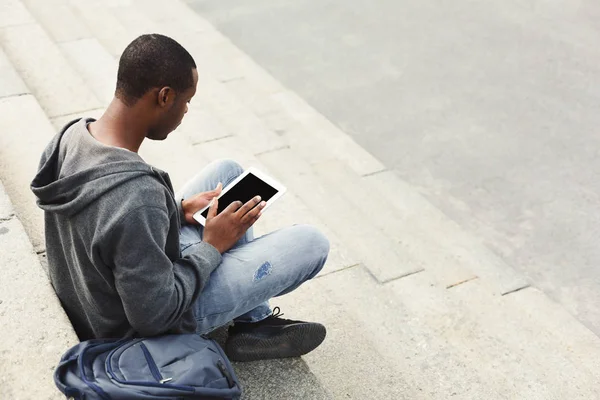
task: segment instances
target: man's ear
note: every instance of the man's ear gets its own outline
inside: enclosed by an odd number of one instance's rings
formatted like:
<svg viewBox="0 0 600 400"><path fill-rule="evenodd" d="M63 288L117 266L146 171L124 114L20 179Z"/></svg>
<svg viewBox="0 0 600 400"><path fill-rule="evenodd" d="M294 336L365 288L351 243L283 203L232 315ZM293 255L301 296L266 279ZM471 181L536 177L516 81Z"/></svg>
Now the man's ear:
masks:
<svg viewBox="0 0 600 400"><path fill-rule="evenodd" d="M168 105L174 101L175 93L173 89L169 87L163 87L163 88L159 90L157 98L158 105L161 107L164 107Z"/></svg>

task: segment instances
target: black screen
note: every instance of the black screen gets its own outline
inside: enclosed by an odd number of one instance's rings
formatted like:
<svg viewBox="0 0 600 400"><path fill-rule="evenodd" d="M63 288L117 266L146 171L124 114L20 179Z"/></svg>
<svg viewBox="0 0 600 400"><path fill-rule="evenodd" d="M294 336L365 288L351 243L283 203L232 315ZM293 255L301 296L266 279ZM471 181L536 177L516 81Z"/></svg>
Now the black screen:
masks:
<svg viewBox="0 0 600 400"><path fill-rule="evenodd" d="M218 199L218 214L233 202L240 200L243 204L247 202L257 195L261 196L262 201L269 201L278 191L274 188L251 173L248 173L244 178L237 183L229 190ZM208 213L208 209L201 214L206 220Z"/></svg>

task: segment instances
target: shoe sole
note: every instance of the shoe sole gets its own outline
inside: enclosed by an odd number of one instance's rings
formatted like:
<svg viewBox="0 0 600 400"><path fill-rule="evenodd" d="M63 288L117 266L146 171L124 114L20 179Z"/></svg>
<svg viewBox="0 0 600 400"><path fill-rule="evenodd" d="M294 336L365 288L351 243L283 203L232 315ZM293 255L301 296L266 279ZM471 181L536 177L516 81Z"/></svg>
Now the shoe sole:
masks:
<svg viewBox="0 0 600 400"><path fill-rule="evenodd" d="M312 351L318 347L324 340L326 336L326 329L323 325L311 323L290 326L275 336L264 338L257 337L254 335L241 333L229 338L225 347L226 353L231 361L244 362L271 359L299 357Z"/></svg>

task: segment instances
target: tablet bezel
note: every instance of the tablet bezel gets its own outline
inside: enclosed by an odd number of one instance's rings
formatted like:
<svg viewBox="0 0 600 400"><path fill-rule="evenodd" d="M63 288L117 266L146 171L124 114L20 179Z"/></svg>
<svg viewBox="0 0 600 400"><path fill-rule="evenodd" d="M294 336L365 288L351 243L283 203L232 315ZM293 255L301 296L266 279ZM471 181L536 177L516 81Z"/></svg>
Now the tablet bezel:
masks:
<svg viewBox="0 0 600 400"><path fill-rule="evenodd" d="M286 187L271 177L254 167L251 167L247 169L228 185L224 188L219 196L219 198L225 194L247 175L251 173L272 187L278 191L272 198L268 200L263 211L263 212L267 209L279 198L287 191ZM202 214L202 213L211 206L209 205L198 211L192 217L204 227L206 223L206 220Z"/></svg>

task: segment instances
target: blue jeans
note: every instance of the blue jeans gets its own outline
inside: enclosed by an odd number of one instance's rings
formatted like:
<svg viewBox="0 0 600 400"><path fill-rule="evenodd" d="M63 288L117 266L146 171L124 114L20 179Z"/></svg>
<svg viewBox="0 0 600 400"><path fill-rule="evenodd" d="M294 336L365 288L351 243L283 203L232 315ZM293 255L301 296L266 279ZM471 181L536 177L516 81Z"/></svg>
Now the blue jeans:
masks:
<svg viewBox="0 0 600 400"><path fill-rule="evenodd" d="M294 225L254 239L252 227L236 244L233 248L223 254L222 262L212 274L207 284L201 293L195 306L198 333L207 333L233 320L243 322L257 322L269 316L272 312L268 302L271 298L291 292L306 281L316 276L325 264L329 250L329 241L316 228L305 225ZM243 172L242 167L234 161L220 160L210 164L184 186L176 196L178 202L197 193L213 190L219 182L226 186ZM183 257L192 245L202 240L203 230L202 225L183 225L180 231L180 246Z"/></svg>

